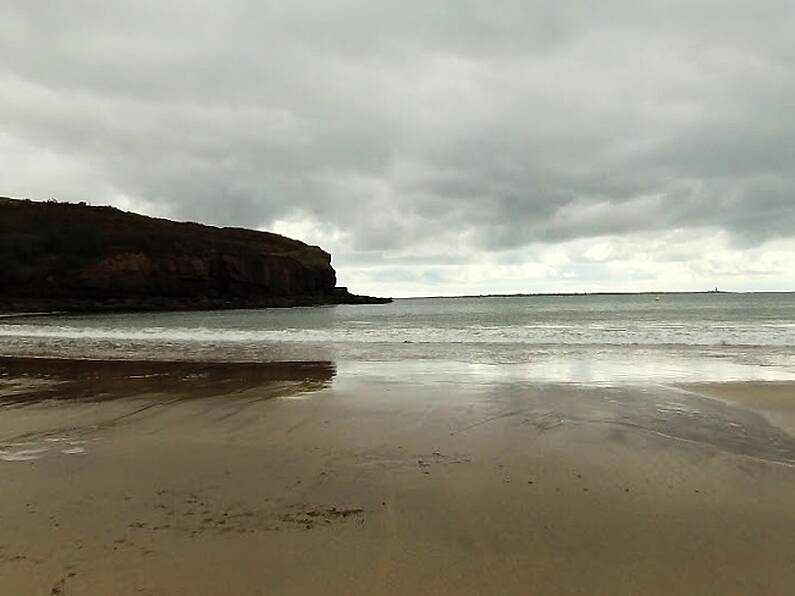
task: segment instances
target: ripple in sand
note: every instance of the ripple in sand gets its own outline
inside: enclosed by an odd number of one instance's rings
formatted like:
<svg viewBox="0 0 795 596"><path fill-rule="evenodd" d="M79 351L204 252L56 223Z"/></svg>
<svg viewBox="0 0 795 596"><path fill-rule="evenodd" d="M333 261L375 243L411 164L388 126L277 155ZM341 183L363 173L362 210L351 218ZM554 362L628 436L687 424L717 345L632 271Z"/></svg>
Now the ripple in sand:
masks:
<svg viewBox="0 0 795 596"><path fill-rule="evenodd" d="M39 459L43 454L47 452L47 448L41 448L37 449L26 449L14 451L12 450L0 450L0 460L9 462L28 461Z"/></svg>
<svg viewBox="0 0 795 596"><path fill-rule="evenodd" d="M13 462L35 461L51 454L59 453L63 455L83 455L87 453L86 445L89 441L76 439L67 436L65 437L46 437L36 441L31 441L12 443L0 447L0 461Z"/></svg>

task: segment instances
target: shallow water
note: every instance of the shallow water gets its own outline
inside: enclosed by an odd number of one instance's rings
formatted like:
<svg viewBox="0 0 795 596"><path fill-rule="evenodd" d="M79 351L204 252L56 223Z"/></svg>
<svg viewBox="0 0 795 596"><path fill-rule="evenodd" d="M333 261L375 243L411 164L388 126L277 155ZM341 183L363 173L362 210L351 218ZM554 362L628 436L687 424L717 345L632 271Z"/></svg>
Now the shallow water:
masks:
<svg viewBox="0 0 795 596"><path fill-rule="evenodd" d="M589 382L775 380L795 380L795 294L704 294L692 295L597 296L476 298L395 300L394 304L263 310L99 315L64 315L0 319L0 355L72 358L259 362L276 361L327 361L339 363L340 371L351 375L410 376L443 380Z"/></svg>

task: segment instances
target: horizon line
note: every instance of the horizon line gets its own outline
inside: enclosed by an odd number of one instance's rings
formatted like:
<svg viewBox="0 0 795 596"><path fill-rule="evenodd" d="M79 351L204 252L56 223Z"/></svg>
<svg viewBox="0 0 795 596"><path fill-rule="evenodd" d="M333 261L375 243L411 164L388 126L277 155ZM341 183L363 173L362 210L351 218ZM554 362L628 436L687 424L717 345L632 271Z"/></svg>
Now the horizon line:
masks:
<svg viewBox="0 0 795 596"><path fill-rule="evenodd" d="M624 291L562 292L506 293L484 294L437 295L392 297L396 300L431 299L491 298L530 297L563 297L596 296L669 295L731 294L788 294L795 293L795 290L742 290L738 291L728 290L685 290L647 291Z"/></svg>

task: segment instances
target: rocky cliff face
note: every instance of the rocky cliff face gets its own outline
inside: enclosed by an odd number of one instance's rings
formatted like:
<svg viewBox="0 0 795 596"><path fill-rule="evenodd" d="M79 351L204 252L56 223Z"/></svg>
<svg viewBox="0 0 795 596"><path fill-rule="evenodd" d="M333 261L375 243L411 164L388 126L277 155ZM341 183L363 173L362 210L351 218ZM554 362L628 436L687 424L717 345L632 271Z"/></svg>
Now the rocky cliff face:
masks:
<svg viewBox="0 0 795 596"><path fill-rule="evenodd" d="M46 310L136 310L260 307L344 303L381 302L386 300L355 296L336 286L336 277L329 254L317 247L274 234L235 228L219 228L190 223L180 223L123 212L114 208L50 202L46 203L0 198L0 310L13 311Z"/></svg>

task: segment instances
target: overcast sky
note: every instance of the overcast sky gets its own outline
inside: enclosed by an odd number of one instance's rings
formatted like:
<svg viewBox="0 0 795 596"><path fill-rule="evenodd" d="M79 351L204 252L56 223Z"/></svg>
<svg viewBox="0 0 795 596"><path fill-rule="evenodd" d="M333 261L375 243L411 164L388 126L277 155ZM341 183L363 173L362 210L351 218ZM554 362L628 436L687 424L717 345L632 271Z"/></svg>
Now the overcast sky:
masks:
<svg viewBox="0 0 795 596"><path fill-rule="evenodd" d="M0 0L0 195L109 204L149 214L206 223L271 229L318 245L331 252L340 281L356 292L398 296L501 292L688 289L795 289L795 1L603 0L599 2L458 0L216 1Z"/></svg>

